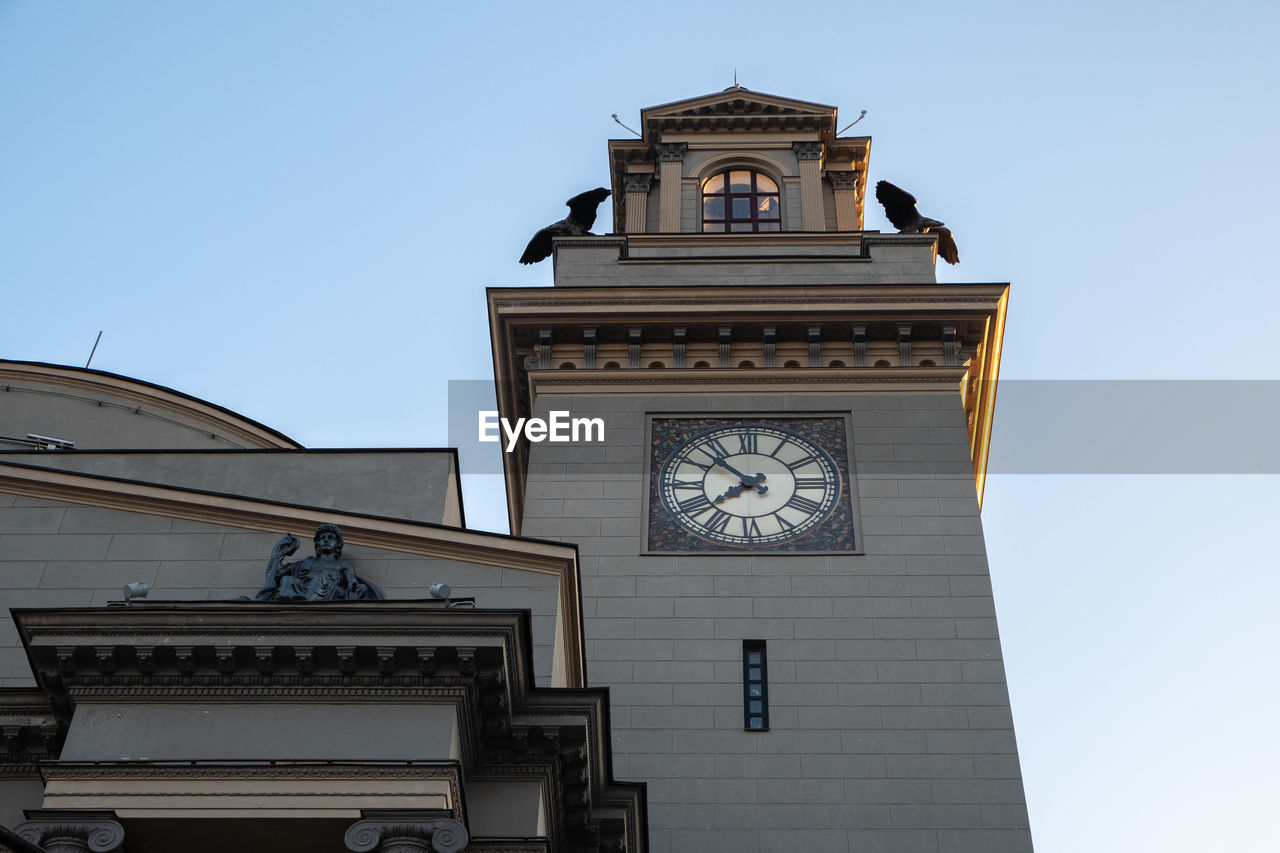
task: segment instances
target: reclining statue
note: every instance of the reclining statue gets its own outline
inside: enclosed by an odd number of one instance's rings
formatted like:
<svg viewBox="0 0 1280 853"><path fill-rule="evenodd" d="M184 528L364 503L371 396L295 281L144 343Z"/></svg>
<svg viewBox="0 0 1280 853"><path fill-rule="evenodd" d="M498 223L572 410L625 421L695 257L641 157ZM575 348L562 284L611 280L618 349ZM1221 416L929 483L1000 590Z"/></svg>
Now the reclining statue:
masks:
<svg viewBox="0 0 1280 853"><path fill-rule="evenodd" d="M314 541L315 556L285 564L284 558L295 553L300 545L299 539L291 534L285 534L274 546L267 566L265 583L255 598L260 601L314 601L381 600L384 596L376 586L356 575L352 563L340 559L343 547L343 538L340 528L331 524L322 524L315 530Z"/></svg>

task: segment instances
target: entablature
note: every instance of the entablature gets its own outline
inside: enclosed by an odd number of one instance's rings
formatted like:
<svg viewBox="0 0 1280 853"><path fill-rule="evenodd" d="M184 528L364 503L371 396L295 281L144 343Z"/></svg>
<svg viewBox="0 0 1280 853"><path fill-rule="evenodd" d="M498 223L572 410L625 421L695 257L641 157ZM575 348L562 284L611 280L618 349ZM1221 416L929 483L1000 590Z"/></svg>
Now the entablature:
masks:
<svg viewBox="0 0 1280 853"><path fill-rule="evenodd" d="M45 806L110 809L159 818L230 809L224 816L281 817L320 811L336 814L392 802L407 808L441 807L465 822L463 785L486 780L527 781L541 786L552 850L646 850L644 787L613 781L606 691L602 689L541 689L534 686L530 621L528 611L457 609L440 602L376 602L283 605L251 602L145 602L113 607L15 611L15 620L44 693L42 711L69 732L62 756L46 773ZM253 771L237 772L255 765L233 749L201 758L177 732L151 739L138 727L165 721L190 726L217 707L247 708L280 737ZM297 735L276 728L294 712L359 722L361 704L391 722L399 705L411 719L396 721L396 731L418 719L430 723L404 752L410 760L387 763L387 731L333 730L333 737L351 741L340 749L319 742L301 749ZM146 758L115 760L109 744L140 745ZM180 754L164 755L165 744L181 744ZM316 791L317 774L335 777ZM191 741L209 741L210 734L193 732ZM251 746L272 733L255 731ZM337 760L323 761L327 747Z"/></svg>
<svg viewBox="0 0 1280 853"><path fill-rule="evenodd" d="M960 394L967 420L976 488L981 500L990 437L1008 284L922 284L706 286L568 287L489 290L490 321L500 414L511 422L534 415L539 395L570 397L757 394L823 395L911 390ZM508 502L513 529L520 529L528 452L527 439L506 456Z"/></svg>

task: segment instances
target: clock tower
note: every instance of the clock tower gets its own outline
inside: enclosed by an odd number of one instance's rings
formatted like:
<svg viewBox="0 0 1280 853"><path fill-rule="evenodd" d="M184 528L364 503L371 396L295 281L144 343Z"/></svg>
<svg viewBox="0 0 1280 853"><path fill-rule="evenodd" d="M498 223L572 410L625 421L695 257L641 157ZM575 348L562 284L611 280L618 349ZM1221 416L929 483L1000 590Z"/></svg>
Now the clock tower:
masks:
<svg viewBox="0 0 1280 853"><path fill-rule="evenodd" d="M836 108L735 88L643 110L642 137L609 142L614 234L555 239L553 288L490 289L489 304L500 412L504 418L599 418L604 428L559 441L523 439L505 458L512 533L578 544L589 684L610 688L614 764L619 777L648 782L651 849L658 851L1031 851L1031 843L979 515L1008 293L1004 283L938 284L936 235L863 231L870 138L838 136Z"/></svg>

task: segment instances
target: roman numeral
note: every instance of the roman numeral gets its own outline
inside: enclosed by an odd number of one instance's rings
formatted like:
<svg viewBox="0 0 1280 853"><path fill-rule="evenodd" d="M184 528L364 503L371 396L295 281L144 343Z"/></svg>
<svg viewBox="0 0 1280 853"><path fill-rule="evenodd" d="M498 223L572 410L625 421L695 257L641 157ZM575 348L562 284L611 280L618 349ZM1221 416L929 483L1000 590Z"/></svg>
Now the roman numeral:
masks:
<svg viewBox="0 0 1280 853"><path fill-rule="evenodd" d="M795 487L797 490L816 489L825 489L828 483L824 478L818 477L795 478Z"/></svg>
<svg viewBox="0 0 1280 853"><path fill-rule="evenodd" d="M716 509L708 520L701 522L709 531L723 534L734 516Z"/></svg>
<svg viewBox="0 0 1280 853"><path fill-rule="evenodd" d="M727 447L714 437L711 437L705 440L705 446L699 449L714 460L718 459L722 459L733 455ZM707 447L711 448L708 451Z"/></svg>
<svg viewBox="0 0 1280 853"><path fill-rule="evenodd" d="M761 536L762 532L758 524L756 519L753 518L741 517L742 527L742 536L748 538Z"/></svg>
<svg viewBox="0 0 1280 853"><path fill-rule="evenodd" d="M742 432L737 434L740 446L739 452L742 454L754 454L758 453L758 449L759 435L754 432Z"/></svg>
<svg viewBox="0 0 1280 853"><path fill-rule="evenodd" d="M784 506L796 509L807 514L815 512L821 508L821 504L808 498L804 497L797 493L794 493Z"/></svg>
<svg viewBox="0 0 1280 853"><path fill-rule="evenodd" d="M807 465L817 462L817 458L811 455L806 455L795 461L785 463L788 468L793 472Z"/></svg>
<svg viewBox="0 0 1280 853"><path fill-rule="evenodd" d="M681 512L691 516L695 516L714 508L703 492L695 496L679 502L678 507Z"/></svg>
<svg viewBox="0 0 1280 853"><path fill-rule="evenodd" d="M703 487L703 481L675 480L669 485L674 489L696 489L701 490Z"/></svg>

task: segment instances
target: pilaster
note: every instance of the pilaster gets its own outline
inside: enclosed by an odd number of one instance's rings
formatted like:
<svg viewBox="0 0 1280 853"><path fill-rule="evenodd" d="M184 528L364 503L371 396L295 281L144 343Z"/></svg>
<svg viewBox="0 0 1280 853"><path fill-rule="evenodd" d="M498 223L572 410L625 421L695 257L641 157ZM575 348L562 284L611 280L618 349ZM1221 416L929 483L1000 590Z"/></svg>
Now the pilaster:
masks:
<svg viewBox="0 0 1280 853"><path fill-rule="evenodd" d="M647 207L648 197L653 181L653 172L626 173L623 180L625 192L625 212L624 233L645 233L647 225Z"/></svg>
<svg viewBox="0 0 1280 853"><path fill-rule="evenodd" d="M659 231L665 233L678 233L680 229L681 198L684 155L688 148L688 143L657 143L655 148L659 165L659 182L660 208Z"/></svg>
<svg viewBox="0 0 1280 853"><path fill-rule="evenodd" d="M820 142L795 142L792 147L798 159L801 182L802 226L804 231L825 231L826 227L821 184L821 168L824 145Z"/></svg>
<svg viewBox="0 0 1280 853"><path fill-rule="evenodd" d="M827 170L827 177L833 188L835 201L836 225L838 231L855 231L860 230L857 211L857 193L859 172L850 170Z"/></svg>

